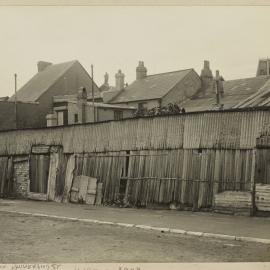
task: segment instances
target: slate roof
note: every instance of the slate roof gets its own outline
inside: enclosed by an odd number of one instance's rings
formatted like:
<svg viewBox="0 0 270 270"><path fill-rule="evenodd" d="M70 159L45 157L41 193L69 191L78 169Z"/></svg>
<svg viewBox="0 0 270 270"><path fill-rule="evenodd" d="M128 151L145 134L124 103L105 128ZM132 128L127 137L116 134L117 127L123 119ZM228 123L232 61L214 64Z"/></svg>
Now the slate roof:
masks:
<svg viewBox="0 0 270 270"><path fill-rule="evenodd" d="M121 90L116 90L116 88L114 87L110 87L110 89L101 93L102 99L103 97L103 102L106 103L111 101L112 100L122 92Z"/></svg>
<svg viewBox="0 0 270 270"><path fill-rule="evenodd" d="M270 104L270 76L259 76L267 79L268 79L262 87L258 91L239 103L235 106L237 108L252 107L269 106Z"/></svg>
<svg viewBox="0 0 270 270"><path fill-rule="evenodd" d="M80 63L76 60L71 61L57 64L53 64L46 67L43 71L39 72L32 77L26 84L17 91L17 100L24 101L24 102L33 101L37 101L41 95L47 91L50 87L70 69L75 63ZM14 100L14 96L13 95L10 99L10 100Z"/></svg>
<svg viewBox="0 0 270 270"><path fill-rule="evenodd" d="M265 87L265 85L269 84L270 80L270 76L261 76L257 77L241 79L224 81L223 85L224 87L224 95L221 99L221 104L224 104L224 109L235 108L239 108L241 103ZM189 99L179 105L183 107L188 111L199 111L212 110L216 108L216 96L213 90L208 90L204 96L201 91L190 99Z"/></svg>
<svg viewBox="0 0 270 270"><path fill-rule="evenodd" d="M147 100L157 99L161 98L165 95L179 82L190 72L194 69L185 69L187 70L182 70L164 73L158 74L150 75L145 78L140 80L136 80L131 84L124 89L120 91L109 100L105 98L107 102L114 103L122 103L134 101ZM105 91L104 93L105 97L107 94ZM114 93L109 93L112 95Z"/></svg>

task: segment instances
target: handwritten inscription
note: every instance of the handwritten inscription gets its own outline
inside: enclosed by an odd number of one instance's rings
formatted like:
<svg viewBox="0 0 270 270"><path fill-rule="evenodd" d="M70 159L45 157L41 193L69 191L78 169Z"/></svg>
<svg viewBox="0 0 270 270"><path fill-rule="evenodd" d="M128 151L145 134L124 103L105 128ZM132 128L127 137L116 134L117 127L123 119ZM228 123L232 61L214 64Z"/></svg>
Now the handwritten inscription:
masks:
<svg viewBox="0 0 270 270"><path fill-rule="evenodd" d="M120 266L118 270L141 270L140 267L122 267Z"/></svg>
<svg viewBox="0 0 270 270"><path fill-rule="evenodd" d="M31 270L59 270L61 264L14 264L13 266L12 264L11 270L26 270L24 269Z"/></svg>

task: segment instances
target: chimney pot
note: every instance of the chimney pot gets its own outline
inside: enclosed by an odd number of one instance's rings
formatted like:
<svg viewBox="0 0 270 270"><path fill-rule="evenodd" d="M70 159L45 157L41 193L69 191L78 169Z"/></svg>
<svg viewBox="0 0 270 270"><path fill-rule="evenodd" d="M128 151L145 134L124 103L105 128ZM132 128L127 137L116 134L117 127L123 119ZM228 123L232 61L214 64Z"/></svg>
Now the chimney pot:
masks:
<svg viewBox="0 0 270 270"><path fill-rule="evenodd" d="M213 80L213 76L212 72L210 68L210 62L208 60L204 60L204 65L202 70L201 71L201 75L202 89L204 96L208 90L209 89L212 87Z"/></svg>
<svg viewBox="0 0 270 270"><path fill-rule="evenodd" d="M109 82L109 74L106 72L104 76L104 85L109 85L108 80Z"/></svg>
<svg viewBox="0 0 270 270"><path fill-rule="evenodd" d="M136 79L139 80L145 78L147 75L147 70L145 66L144 67L144 63L143 61L139 61L138 67L136 69Z"/></svg>
<svg viewBox="0 0 270 270"><path fill-rule="evenodd" d="M125 83L125 76L123 72L122 74L122 72L119 68L118 73L115 74L116 84L116 90L120 90L124 89Z"/></svg>
<svg viewBox="0 0 270 270"><path fill-rule="evenodd" d="M44 61L39 61L37 64L38 72L40 72L44 70L49 66L53 64L52 63Z"/></svg>

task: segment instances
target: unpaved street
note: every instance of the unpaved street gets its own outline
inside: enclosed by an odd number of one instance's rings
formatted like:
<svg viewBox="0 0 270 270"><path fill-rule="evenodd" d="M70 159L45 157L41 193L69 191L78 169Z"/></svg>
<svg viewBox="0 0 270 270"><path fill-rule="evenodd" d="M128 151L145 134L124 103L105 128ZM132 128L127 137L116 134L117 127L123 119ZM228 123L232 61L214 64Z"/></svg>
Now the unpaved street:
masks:
<svg viewBox="0 0 270 270"><path fill-rule="evenodd" d="M270 261L270 245L251 243L246 243L235 241L228 241L213 239L205 239L196 237L151 231L147 231L134 228L127 228L105 225L77 222L79 221L66 221L42 217L33 217L24 215L7 213L2 212L0 218L0 263L31 263L38 262L42 263L51 262L123 262L217 262Z"/></svg>

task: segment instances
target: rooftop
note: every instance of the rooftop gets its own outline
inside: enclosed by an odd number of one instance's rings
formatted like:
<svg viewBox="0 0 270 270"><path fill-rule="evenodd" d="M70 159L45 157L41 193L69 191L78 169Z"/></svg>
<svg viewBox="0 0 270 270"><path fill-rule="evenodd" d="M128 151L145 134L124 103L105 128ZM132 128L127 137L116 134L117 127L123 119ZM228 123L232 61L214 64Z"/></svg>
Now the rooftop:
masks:
<svg viewBox="0 0 270 270"><path fill-rule="evenodd" d="M113 103L122 103L134 101L145 100L149 100L162 98L165 95L179 82L190 72L195 70L192 69L188 69L184 70L180 70L171 72L149 75L142 79L136 80L131 84L122 90L115 94L114 91L104 92L104 97L108 102ZM107 95L111 95L111 100L107 99Z"/></svg>
<svg viewBox="0 0 270 270"><path fill-rule="evenodd" d="M248 98L253 96L257 93L261 91L270 81L270 76L260 76L256 77L240 79L224 81L223 85L224 87L224 95L221 99L221 104L224 104L224 109L237 108L241 108L240 104ZM215 109L216 105L216 95L212 90L207 90L205 96L201 90L198 94L193 96L192 98L187 100L180 105L188 111L200 111L211 110ZM259 104L253 104L257 106Z"/></svg>
<svg viewBox="0 0 270 270"><path fill-rule="evenodd" d="M37 101L41 96L43 94L75 64L79 64L80 65L79 61L75 60L71 61L57 64L52 64L47 66L44 70L37 73L23 86L17 91L17 100L18 100L26 102ZM14 100L14 94L10 99L11 101ZM99 94L97 90L97 85L95 91L98 95Z"/></svg>

